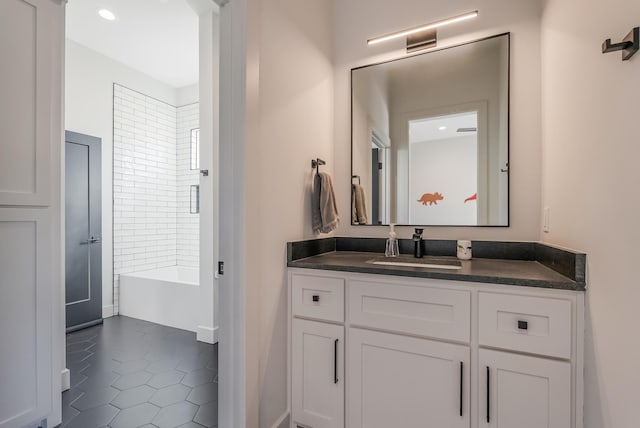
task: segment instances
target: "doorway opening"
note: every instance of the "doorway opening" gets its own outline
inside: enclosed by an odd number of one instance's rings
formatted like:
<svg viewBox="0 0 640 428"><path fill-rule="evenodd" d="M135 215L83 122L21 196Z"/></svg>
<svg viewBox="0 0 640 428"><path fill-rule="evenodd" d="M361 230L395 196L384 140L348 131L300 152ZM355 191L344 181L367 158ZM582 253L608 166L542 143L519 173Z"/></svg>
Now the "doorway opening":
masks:
<svg viewBox="0 0 640 428"><path fill-rule="evenodd" d="M101 202L99 226L87 229L92 251L100 251L101 267L79 265L101 279L102 289L91 292L102 300L92 316L104 324L67 334L67 367L70 371L69 390L63 394L63 424L81 426L98 412L109 427L187 423L217 426L217 332L214 267L217 256L217 173L213 103L217 101L212 70L218 20L210 18L218 11L214 3L185 0L113 0L107 3L97 0L70 0L66 8L65 126L67 130L101 139ZM73 164L67 157L67 173Z"/></svg>
<svg viewBox="0 0 640 428"><path fill-rule="evenodd" d="M409 202L409 216L410 224L444 225L448 224L465 225L478 225L478 210L476 202L479 194L482 194L482 186L479 182L478 159L482 156L478 136L478 110L459 113L426 117L408 121L409 145L409 172L408 176Z"/></svg>

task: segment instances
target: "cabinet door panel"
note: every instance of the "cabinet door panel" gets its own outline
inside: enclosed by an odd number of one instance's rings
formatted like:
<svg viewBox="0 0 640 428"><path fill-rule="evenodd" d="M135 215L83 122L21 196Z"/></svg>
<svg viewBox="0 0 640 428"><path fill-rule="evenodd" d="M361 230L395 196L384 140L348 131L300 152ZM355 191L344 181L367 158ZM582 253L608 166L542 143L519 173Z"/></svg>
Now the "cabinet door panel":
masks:
<svg viewBox="0 0 640 428"><path fill-rule="evenodd" d="M51 230L47 210L17 209L1 208L0 213L0 305L0 335L2 342L0 351L0 428L22 426L43 419L51 409L51 360L52 356L51 341L52 330L51 321L51 284L49 280L51 269L49 254Z"/></svg>
<svg viewBox="0 0 640 428"><path fill-rule="evenodd" d="M336 325L298 319L294 319L292 329L292 418L294 425L298 424L315 428L340 428L344 426L344 327Z"/></svg>
<svg viewBox="0 0 640 428"><path fill-rule="evenodd" d="M423 427L454 428L469 427L469 360L470 352L468 347L397 335L351 328L349 334L347 419L349 428L384 428L393 427L414 428Z"/></svg>
<svg viewBox="0 0 640 428"><path fill-rule="evenodd" d="M516 427L521 428L564 428L571 427L571 372L570 363L483 349L479 353L480 396L479 401L481 427L502 428ZM487 400L489 395L490 401L487 407Z"/></svg>
<svg viewBox="0 0 640 428"><path fill-rule="evenodd" d="M59 6L48 0L5 0L0 3L0 54L4 60L0 62L0 92L4 100L0 104L0 147L2 154L0 158L0 205L48 205L50 201L50 148L52 144L61 144L61 136L51 133L52 113L51 79L52 73L51 59L54 43L58 42L52 24L59 16Z"/></svg>

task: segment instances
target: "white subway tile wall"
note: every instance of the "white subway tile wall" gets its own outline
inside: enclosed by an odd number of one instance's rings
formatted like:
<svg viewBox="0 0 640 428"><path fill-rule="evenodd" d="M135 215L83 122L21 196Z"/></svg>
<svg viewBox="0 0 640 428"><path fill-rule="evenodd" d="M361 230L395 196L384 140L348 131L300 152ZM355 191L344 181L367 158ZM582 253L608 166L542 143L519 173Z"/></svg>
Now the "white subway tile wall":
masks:
<svg viewBox="0 0 640 428"><path fill-rule="evenodd" d="M188 200L185 207L181 193L189 194L189 182L183 176L187 176L196 183L198 179L188 168L188 158L185 171L183 161L178 161L182 151L178 143L182 139L179 131L188 126L198 126L198 104L178 108L114 83L113 175L114 297L114 312L119 314L119 274L177 265L179 261L189 266L198 266L198 214L189 214ZM183 109L193 114L184 115L186 126L179 122L179 111ZM181 254L182 248L186 250L186 255ZM178 238L182 233L186 236ZM179 186L186 186L184 190Z"/></svg>
<svg viewBox="0 0 640 428"><path fill-rule="evenodd" d="M199 128L199 103L177 107L177 231L177 265L182 266L199 267L199 214L191 214L190 205L190 186L199 184L199 169L191 170L191 130Z"/></svg>

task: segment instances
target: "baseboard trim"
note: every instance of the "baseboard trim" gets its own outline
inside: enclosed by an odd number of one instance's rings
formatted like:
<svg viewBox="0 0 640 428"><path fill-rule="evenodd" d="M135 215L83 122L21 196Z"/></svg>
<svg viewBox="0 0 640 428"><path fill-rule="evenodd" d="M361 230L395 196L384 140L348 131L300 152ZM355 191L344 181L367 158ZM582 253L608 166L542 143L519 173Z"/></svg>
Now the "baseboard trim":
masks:
<svg viewBox="0 0 640 428"><path fill-rule="evenodd" d="M214 328L206 326L199 325L197 328L197 340L203 342L207 343L214 344L218 342L218 327L214 327Z"/></svg>
<svg viewBox="0 0 640 428"><path fill-rule="evenodd" d="M61 388L62 392L66 391L70 389L70 369L66 368L62 370L61 375Z"/></svg>
<svg viewBox="0 0 640 428"><path fill-rule="evenodd" d="M102 307L102 318L108 318L114 316L114 306L112 305L106 305Z"/></svg>
<svg viewBox="0 0 640 428"><path fill-rule="evenodd" d="M287 410L280 416L272 426L271 428L285 428L289 426L289 424L284 424L284 422L286 422L289 417L290 412Z"/></svg>

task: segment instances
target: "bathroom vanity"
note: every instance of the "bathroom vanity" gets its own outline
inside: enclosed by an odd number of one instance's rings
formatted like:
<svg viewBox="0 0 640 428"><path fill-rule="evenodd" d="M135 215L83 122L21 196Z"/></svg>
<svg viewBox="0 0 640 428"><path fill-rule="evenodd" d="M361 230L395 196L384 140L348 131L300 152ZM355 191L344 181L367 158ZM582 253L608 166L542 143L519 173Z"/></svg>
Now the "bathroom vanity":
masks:
<svg viewBox="0 0 640 428"><path fill-rule="evenodd" d="M333 238L333 251L330 240L289 244L290 393L291 427L318 428L460 427L581 428L583 395L584 255L551 248L538 243L523 243L529 250L500 249L489 256L504 255L509 258L480 258L461 262L458 269L373 264L381 255L371 251L340 251L340 247L358 250L347 238ZM453 257L440 256L432 261L456 261ZM402 255L401 260L412 263L413 257Z"/></svg>

